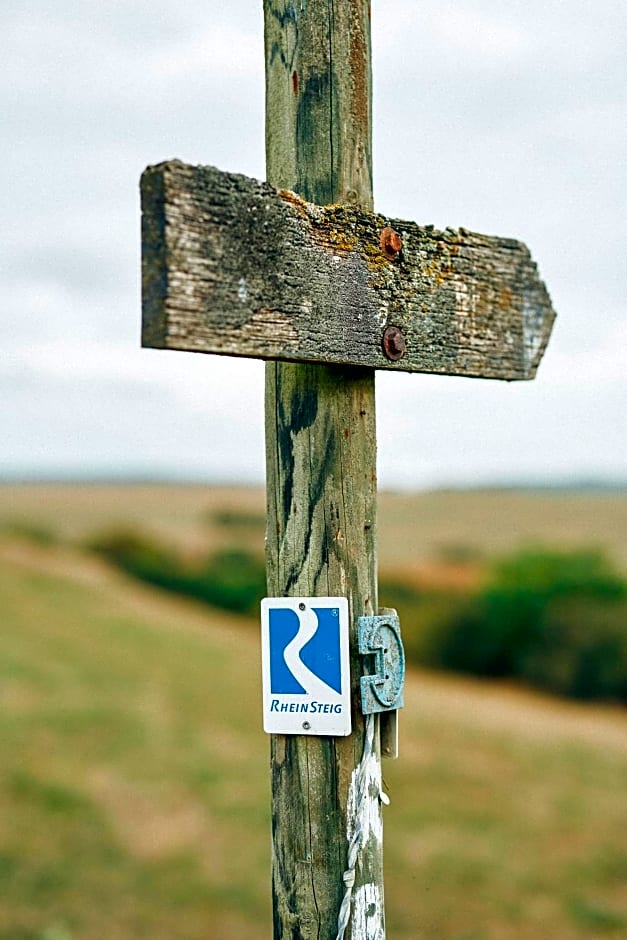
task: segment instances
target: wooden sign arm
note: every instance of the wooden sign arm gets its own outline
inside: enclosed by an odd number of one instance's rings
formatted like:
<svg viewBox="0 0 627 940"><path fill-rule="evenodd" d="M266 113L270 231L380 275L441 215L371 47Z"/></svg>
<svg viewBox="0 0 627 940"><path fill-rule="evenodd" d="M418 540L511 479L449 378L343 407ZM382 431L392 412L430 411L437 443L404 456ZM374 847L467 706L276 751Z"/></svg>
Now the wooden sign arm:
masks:
<svg viewBox="0 0 627 940"><path fill-rule="evenodd" d="M516 240L479 235L463 229L444 231L382 216L358 207L311 205L293 194L246 177L173 161L146 169L142 177L143 301L143 345L155 347L289 361L318 362L510 380L533 378L547 343L555 316L548 294L526 247ZM391 346L383 339L391 327L397 330Z"/></svg>

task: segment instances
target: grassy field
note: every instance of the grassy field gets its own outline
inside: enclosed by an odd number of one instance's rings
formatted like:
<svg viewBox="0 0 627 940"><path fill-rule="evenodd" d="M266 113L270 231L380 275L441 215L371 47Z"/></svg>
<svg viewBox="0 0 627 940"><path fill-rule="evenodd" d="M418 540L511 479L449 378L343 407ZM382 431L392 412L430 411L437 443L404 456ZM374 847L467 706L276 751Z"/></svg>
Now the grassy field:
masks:
<svg viewBox="0 0 627 940"><path fill-rule="evenodd" d="M260 727L259 646L254 625L134 583L74 547L33 543L5 534L0 548L0 940L116 940L268 937L271 932L269 895L268 742ZM386 905L390 940L572 940L627 936L627 714L618 708L569 704L511 687L414 672L409 676L401 730L401 759L383 765L392 804L386 811ZM0 491L0 519L45 527L76 539L117 521L138 522L174 535L191 548L231 536L215 515L229 504L209 491L145 488L72 489L29 488ZM416 558L428 560L444 542L461 544L473 528L482 493L463 529L439 517L437 504L422 520L434 530L428 541L418 531ZM500 536L547 527L547 506L525 523L521 504L506 513L499 501L493 504L494 527L483 526L481 552L498 550L499 519L509 519ZM564 539L604 534L604 524L624 511L592 502L575 523L563 507L571 526ZM249 539L258 539L262 494L233 495L235 507L251 512ZM382 499L382 517L404 516L401 496ZM382 554L393 564L394 546L382 520ZM615 536L614 553L619 561L624 532ZM412 497L412 513L421 514L421 497Z"/></svg>
<svg viewBox="0 0 627 940"><path fill-rule="evenodd" d="M403 494L381 493L378 517L379 561L382 572L415 570L438 563L487 558L528 544L562 548L602 547L623 571L627 571L627 492L603 491L560 491L480 490ZM12 522L50 530L66 539L83 539L110 526L123 525L144 528L191 551L213 549L233 539L245 539L250 547L263 551L265 498L262 489L195 486L66 484L0 486L0 528ZM248 520L248 527L223 525L230 512Z"/></svg>

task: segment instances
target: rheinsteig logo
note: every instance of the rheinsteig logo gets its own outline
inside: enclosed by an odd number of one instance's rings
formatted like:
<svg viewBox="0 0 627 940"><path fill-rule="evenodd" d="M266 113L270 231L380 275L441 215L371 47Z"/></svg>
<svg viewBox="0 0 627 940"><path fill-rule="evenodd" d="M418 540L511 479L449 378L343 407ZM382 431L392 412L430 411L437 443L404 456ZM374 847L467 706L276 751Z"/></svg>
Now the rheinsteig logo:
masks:
<svg viewBox="0 0 627 940"><path fill-rule="evenodd" d="M325 695L332 691L341 694L339 607L308 607L303 603L305 610L297 612L287 607L270 607L268 613L269 620L271 689L272 693Z"/></svg>
<svg viewBox="0 0 627 940"><path fill-rule="evenodd" d="M264 727L267 732L332 735L350 734L350 687L348 645L348 606L346 598L267 598L262 601L262 643L264 706Z"/></svg>

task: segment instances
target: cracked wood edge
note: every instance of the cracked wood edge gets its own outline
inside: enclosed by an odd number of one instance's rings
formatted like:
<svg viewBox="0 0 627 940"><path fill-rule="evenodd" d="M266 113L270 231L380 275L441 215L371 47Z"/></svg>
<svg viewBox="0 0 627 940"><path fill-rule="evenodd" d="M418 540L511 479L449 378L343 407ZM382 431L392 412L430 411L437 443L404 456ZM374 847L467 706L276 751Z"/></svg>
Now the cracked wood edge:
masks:
<svg viewBox="0 0 627 940"><path fill-rule="evenodd" d="M525 245L512 239L483 236L463 229L440 231L405 221L386 218L359 207L313 205L290 193L242 176L173 161L148 168L142 177L143 239L143 343L148 346L277 360L335 363L411 372L424 372L512 380L533 378L549 338L554 316L550 298ZM387 360L382 347L383 332L390 324L402 330L408 348L400 362ZM388 225L401 235L403 248L397 257L389 260L380 246L381 230Z"/></svg>

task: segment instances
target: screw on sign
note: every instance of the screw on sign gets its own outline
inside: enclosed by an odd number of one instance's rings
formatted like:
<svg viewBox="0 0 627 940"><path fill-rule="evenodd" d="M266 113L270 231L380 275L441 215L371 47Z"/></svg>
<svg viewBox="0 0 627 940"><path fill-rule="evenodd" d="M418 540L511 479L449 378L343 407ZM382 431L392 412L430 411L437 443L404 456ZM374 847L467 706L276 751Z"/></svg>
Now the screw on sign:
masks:
<svg viewBox="0 0 627 940"><path fill-rule="evenodd" d="M303 692L295 691L285 713L301 721L297 733L272 733L273 911L275 937L380 940L384 937L380 752L390 752L387 677L371 673L368 685L384 711L363 714L360 675L389 654L376 647L360 657L357 621L378 616L376 566L376 454L374 369L508 379L533 379L555 319L550 300L526 247L514 240L384 218L372 209L370 0L264 0L266 67L266 146L268 183L174 161L148 168L142 176L142 342L147 346L266 359L267 549L268 592L277 600L301 598L304 604L332 598L346 602L352 731L344 737L314 733L318 712L296 713ZM283 659L305 680L318 669L309 659L301 640L280 639ZM293 631L305 613L297 606Z"/></svg>
<svg viewBox="0 0 627 940"><path fill-rule="evenodd" d="M406 342L402 332L397 326L388 326L383 335L383 347L386 357L392 361L397 361L401 359L406 351Z"/></svg>
<svg viewBox="0 0 627 940"><path fill-rule="evenodd" d="M381 232L380 244L382 249L388 258L395 259L402 249L402 238L394 229L387 225Z"/></svg>

